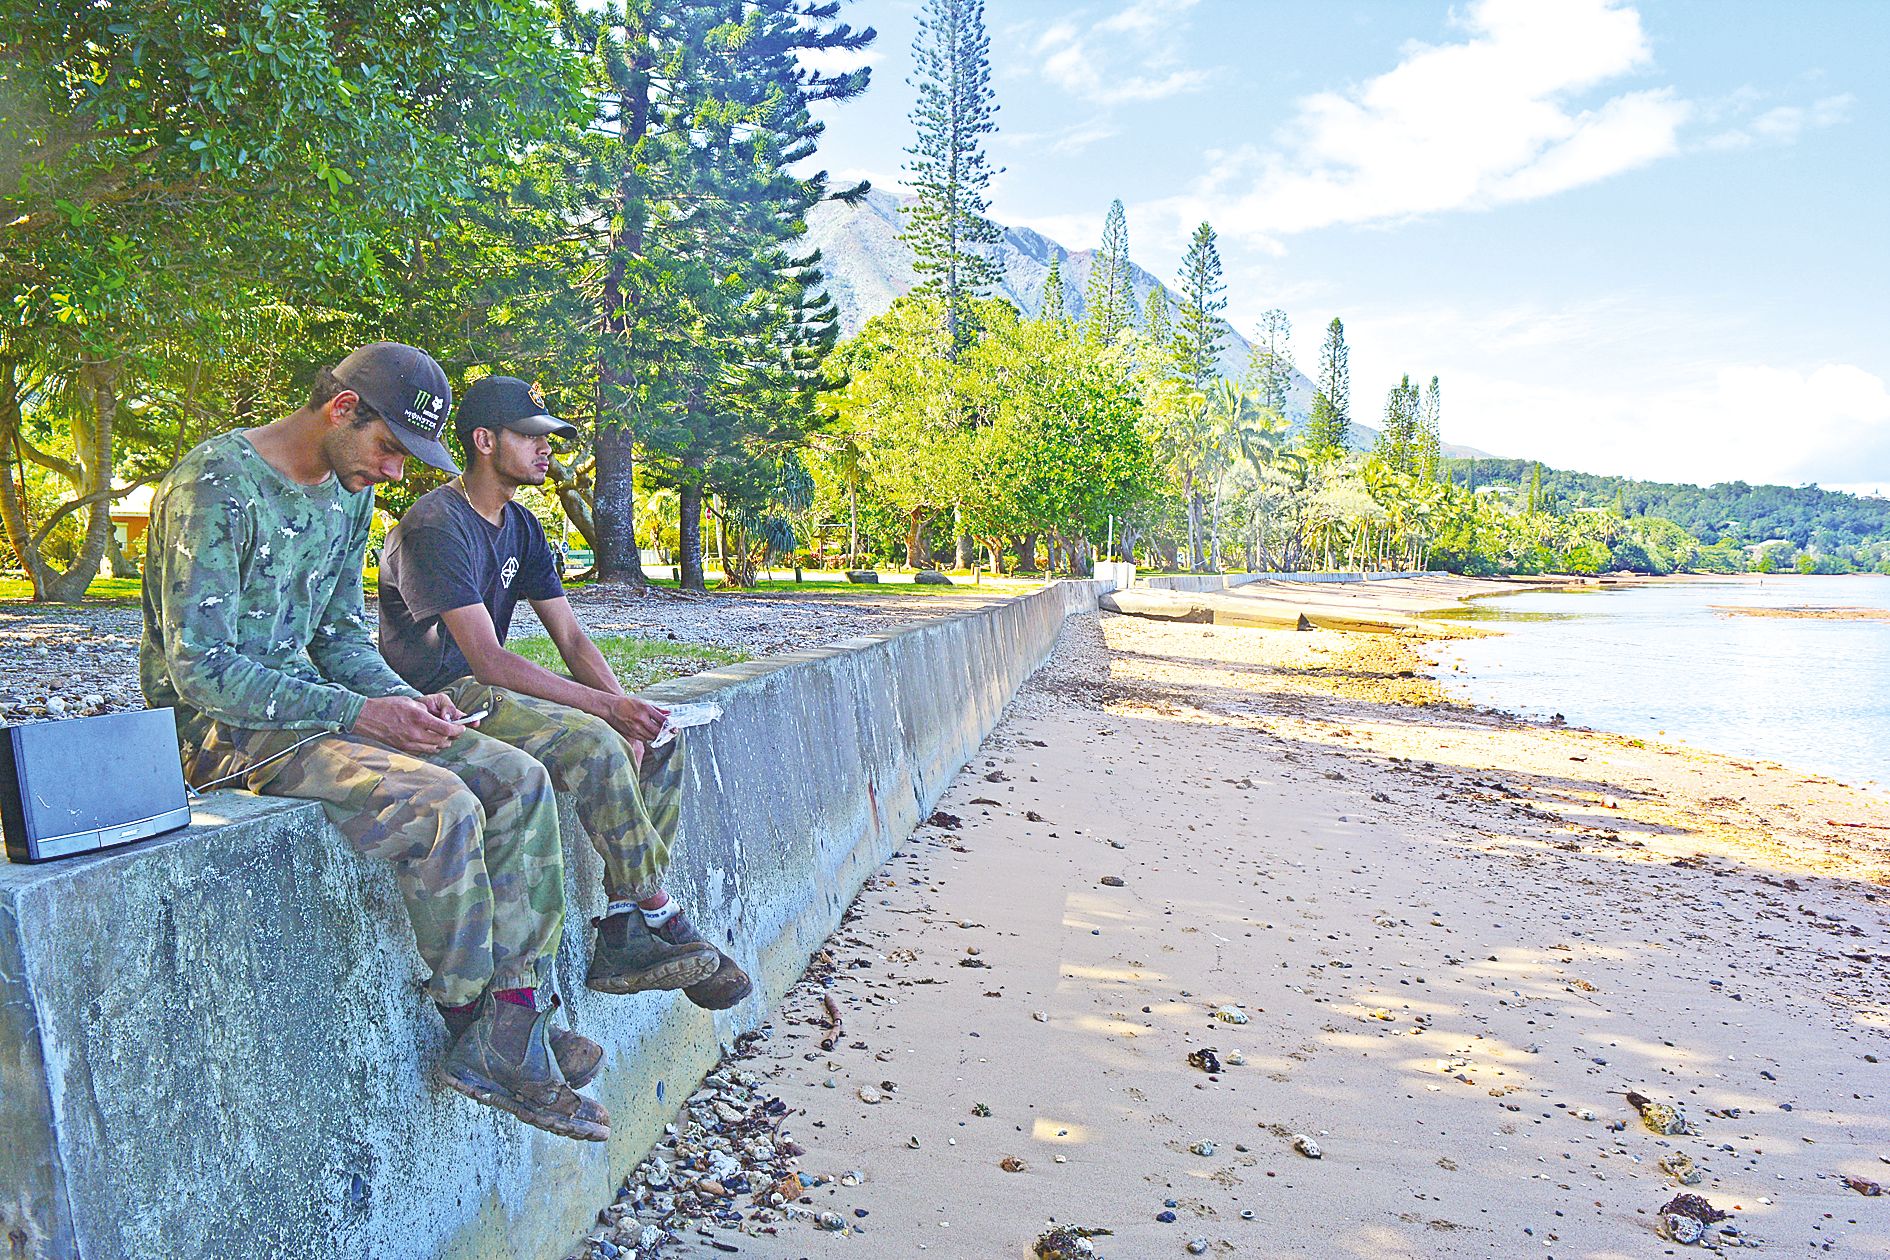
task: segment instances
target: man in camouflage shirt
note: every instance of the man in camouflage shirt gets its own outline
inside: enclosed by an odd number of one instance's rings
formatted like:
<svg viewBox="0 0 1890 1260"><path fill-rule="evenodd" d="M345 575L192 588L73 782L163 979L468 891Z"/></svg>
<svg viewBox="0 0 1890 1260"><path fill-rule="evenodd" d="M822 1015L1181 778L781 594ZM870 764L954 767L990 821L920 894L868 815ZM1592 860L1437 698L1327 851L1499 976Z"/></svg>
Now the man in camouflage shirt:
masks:
<svg viewBox="0 0 1890 1260"><path fill-rule="evenodd" d="M154 498L145 578L141 686L148 705L175 708L187 779L198 786L238 775L253 792L316 800L357 851L393 862L434 1000L462 1024L440 1067L448 1086L547 1130L592 1141L608 1138L605 1109L577 1094L561 1065L568 1060L579 1085L593 1075L602 1050L574 1034L553 1035L537 991L549 976L563 921L563 861L552 785L543 766L523 752L467 729L449 696L418 694L388 668L369 637L363 610L362 566L376 484L400 479L407 455L456 473L440 435L450 410L451 390L437 362L410 346L377 342L319 374L307 406L260 428L221 434L194 448L163 482Z"/></svg>

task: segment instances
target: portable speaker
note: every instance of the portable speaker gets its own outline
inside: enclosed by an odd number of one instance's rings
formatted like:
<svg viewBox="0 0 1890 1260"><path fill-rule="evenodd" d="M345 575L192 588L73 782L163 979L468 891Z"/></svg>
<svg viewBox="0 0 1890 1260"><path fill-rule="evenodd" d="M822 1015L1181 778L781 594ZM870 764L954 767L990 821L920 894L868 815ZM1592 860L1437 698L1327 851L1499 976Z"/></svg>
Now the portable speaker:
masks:
<svg viewBox="0 0 1890 1260"><path fill-rule="evenodd" d="M0 727L0 825L4 830L6 852L13 862L36 862L134 842L187 825L190 821L172 709L161 708L4 727Z"/></svg>

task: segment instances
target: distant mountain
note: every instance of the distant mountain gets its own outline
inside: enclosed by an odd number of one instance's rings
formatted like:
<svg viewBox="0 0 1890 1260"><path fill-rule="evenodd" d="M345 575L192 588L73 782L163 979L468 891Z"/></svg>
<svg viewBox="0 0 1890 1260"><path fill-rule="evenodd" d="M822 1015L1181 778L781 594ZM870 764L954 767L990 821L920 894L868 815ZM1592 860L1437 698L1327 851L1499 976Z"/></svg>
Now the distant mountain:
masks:
<svg viewBox="0 0 1890 1260"><path fill-rule="evenodd" d="M839 309L843 336L852 334L917 284L909 250L900 239L902 199L875 189L854 206L831 200L817 205L809 215L807 242L821 250L828 291ZM1000 293L1025 314L1034 316L1041 307L1052 253L1061 252L1066 311L1078 320L1087 315L1083 293L1095 261L1094 249L1072 250L1028 228L1006 227L996 253L1003 266ZM1309 416L1316 387L1295 368L1285 410L1295 427L1303 427ZM1229 324L1226 345L1219 359L1223 373L1237 377L1246 372L1252 352L1251 343ZM1138 311L1145 306L1149 293L1163 282L1132 262L1132 280ZM1357 450L1369 449L1379 436L1376 427L1353 420L1352 443ZM1444 453L1455 458L1489 458L1483 452L1446 443Z"/></svg>

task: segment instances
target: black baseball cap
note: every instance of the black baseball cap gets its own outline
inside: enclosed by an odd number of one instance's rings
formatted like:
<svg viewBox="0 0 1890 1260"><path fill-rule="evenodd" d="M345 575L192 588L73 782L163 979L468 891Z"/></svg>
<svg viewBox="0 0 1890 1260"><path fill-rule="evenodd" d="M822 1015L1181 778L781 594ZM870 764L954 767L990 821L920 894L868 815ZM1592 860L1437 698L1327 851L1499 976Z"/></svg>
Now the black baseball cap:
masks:
<svg viewBox="0 0 1890 1260"><path fill-rule="evenodd" d="M433 358L417 348L396 342L379 342L357 348L332 370L338 382L358 395L364 404L387 422L389 429L410 455L435 468L456 474L460 471L448 448L440 440L452 408L452 392L445 372Z"/></svg>
<svg viewBox="0 0 1890 1260"><path fill-rule="evenodd" d="M506 429L529 436L549 435L572 441L578 437L578 430L573 426L548 414L544 393L539 386L511 376L488 376L480 379L467 388L456 415L455 427L463 447L470 450L470 435L475 428Z"/></svg>

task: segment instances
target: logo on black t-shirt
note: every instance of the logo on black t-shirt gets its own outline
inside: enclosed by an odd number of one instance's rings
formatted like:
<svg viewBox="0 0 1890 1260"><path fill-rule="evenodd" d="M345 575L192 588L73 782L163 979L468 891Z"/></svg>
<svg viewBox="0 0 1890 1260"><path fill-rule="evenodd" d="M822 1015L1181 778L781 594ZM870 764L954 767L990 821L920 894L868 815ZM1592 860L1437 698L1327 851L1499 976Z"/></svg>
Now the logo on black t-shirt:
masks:
<svg viewBox="0 0 1890 1260"><path fill-rule="evenodd" d="M502 567L499 575L502 586L509 589L520 568L517 556L507 558Z"/></svg>

